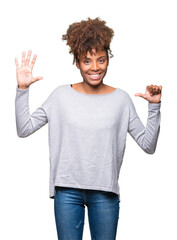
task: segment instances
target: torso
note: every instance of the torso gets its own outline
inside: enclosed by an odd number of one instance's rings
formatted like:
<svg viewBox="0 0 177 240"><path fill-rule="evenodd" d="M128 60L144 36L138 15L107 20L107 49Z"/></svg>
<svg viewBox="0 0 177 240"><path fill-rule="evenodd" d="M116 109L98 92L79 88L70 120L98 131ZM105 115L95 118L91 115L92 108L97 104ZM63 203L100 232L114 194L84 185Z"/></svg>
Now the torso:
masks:
<svg viewBox="0 0 177 240"><path fill-rule="evenodd" d="M99 91L98 95L99 94L105 94L109 93L114 92L114 91L116 88L109 86L105 84L104 83L104 87L102 91ZM82 86L82 83L74 83L76 84L72 84L72 88L77 91L81 93L87 94L84 90Z"/></svg>

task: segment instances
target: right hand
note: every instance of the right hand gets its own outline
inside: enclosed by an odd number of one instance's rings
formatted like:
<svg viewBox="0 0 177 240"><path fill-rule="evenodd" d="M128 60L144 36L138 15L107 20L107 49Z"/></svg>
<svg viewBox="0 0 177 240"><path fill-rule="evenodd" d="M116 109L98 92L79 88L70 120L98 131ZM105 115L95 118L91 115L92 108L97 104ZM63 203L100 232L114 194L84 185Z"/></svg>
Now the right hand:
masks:
<svg viewBox="0 0 177 240"><path fill-rule="evenodd" d="M37 56L36 54L34 55L30 65L29 66L30 60L30 59L32 52L30 49L28 52L27 58L25 59L26 52L23 52L22 55L22 59L21 68L19 65L17 58L15 58L16 70L16 74L17 78L18 86L20 89L26 89L33 83L44 78L40 76L33 78L32 73L32 72Z"/></svg>

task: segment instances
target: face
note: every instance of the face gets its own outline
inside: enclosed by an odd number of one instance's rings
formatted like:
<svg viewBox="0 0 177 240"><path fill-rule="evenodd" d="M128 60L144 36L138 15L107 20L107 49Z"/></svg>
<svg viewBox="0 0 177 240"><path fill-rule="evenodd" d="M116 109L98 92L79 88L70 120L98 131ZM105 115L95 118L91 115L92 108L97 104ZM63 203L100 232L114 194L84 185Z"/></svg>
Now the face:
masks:
<svg viewBox="0 0 177 240"><path fill-rule="evenodd" d="M108 63L107 55L106 51L100 51L96 52L94 48L92 56L88 51L86 57L80 57L76 64L83 78L83 81L87 82L88 84L93 86L98 85L101 83L105 75L106 75Z"/></svg>

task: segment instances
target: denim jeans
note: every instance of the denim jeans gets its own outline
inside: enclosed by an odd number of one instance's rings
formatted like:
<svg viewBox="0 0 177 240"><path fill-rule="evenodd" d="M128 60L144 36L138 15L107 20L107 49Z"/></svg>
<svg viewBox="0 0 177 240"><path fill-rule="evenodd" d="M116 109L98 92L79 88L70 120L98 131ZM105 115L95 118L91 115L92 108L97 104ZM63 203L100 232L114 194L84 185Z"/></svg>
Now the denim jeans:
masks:
<svg viewBox="0 0 177 240"><path fill-rule="evenodd" d="M64 187L55 187L54 207L55 219L58 237L59 240L82 240L84 226L85 210L85 204L88 209L88 219L91 236L91 240L116 240L116 234L117 230L119 215L119 196L115 193L97 190L91 190L74 188Z"/></svg>

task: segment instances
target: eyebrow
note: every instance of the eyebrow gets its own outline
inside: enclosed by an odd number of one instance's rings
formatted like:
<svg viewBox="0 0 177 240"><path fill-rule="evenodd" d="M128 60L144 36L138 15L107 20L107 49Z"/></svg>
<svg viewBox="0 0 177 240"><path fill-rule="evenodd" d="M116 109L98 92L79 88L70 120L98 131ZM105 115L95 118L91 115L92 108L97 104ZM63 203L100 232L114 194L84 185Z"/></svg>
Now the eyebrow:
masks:
<svg viewBox="0 0 177 240"><path fill-rule="evenodd" d="M106 57L106 55L102 56L101 55L98 59ZM90 59L92 58L84 57L81 59Z"/></svg>

